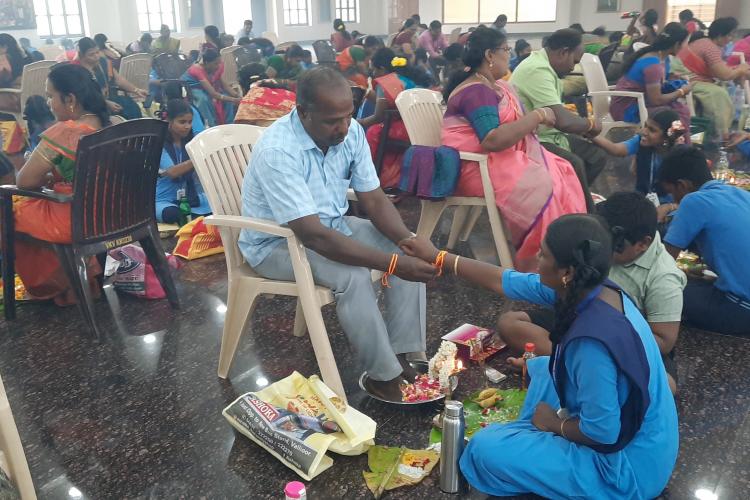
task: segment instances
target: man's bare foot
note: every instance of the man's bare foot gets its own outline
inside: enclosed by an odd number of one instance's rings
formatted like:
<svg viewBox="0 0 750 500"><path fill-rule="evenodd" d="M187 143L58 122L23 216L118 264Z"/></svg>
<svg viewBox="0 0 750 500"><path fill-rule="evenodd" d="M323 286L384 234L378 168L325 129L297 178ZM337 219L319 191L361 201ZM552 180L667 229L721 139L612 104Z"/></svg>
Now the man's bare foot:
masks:
<svg viewBox="0 0 750 500"><path fill-rule="evenodd" d="M414 381L419 374L409 363L406 358L406 354L398 354L397 358L402 367L403 371L402 376L406 379L411 383Z"/></svg>
<svg viewBox="0 0 750 500"><path fill-rule="evenodd" d="M402 401L402 395L400 385L405 382L402 376L401 375L388 381L379 381L368 378L365 382L366 389L371 394L385 400L398 402Z"/></svg>
<svg viewBox="0 0 750 500"><path fill-rule="evenodd" d="M513 371L520 372L523 370L523 366L524 360L521 358L520 358L511 357L507 358L506 362L510 367Z"/></svg>

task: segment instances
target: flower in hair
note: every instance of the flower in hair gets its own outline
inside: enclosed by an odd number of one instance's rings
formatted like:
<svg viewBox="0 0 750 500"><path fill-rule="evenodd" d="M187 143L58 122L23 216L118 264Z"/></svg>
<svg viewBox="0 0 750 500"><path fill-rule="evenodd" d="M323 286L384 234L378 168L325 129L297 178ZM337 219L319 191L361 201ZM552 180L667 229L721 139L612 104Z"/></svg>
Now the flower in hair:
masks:
<svg viewBox="0 0 750 500"><path fill-rule="evenodd" d="M685 130L684 126L680 120L674 120L671 124L667 132L667 136L671 138L679 134L681 137Z"/></svg>
<svg viewBox="0 0 750 500"><path fill-rule="evenodd" d="M394 67L405 67L407 64L407 59L402 57L394 57L391 62L391 66Z"/></svg>

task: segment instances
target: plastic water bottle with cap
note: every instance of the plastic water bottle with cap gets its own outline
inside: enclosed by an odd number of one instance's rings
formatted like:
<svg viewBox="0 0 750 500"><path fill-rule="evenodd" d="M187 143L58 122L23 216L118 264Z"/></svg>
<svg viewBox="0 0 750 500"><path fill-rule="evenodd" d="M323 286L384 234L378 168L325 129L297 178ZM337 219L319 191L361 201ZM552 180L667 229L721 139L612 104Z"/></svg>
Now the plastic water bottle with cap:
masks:
<svg viewBox="0 0 750 500"><path fill-rule="evenodd" d="M523 364L522 369L522 389L527 389L527 383L528 374L527 365L527 361L535 357L536 357L535 350L535 343L526 343L524 353L522 357Z"/></svg>
<svg viewBox="0 0 750 500"><path fill-rule="evenodd" d="M719 153L718 158L716 163L715 174L716 179L722 182L726 182L729 176L729 160L727 151L725 147L721 146L719 149Z"/></svg>
<svg viewBox="0 0 750 500"><path fill-rule="evenodd" d="M306 489L304 483L298 481L288 482L285 488L285 500L307 500Z"/></svg>

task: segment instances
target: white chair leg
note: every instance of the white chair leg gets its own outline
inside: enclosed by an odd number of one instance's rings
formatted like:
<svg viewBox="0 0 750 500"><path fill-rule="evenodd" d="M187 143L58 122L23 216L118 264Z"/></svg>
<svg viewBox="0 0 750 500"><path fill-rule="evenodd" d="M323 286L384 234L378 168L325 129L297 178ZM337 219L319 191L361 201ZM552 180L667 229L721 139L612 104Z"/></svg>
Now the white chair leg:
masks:
<svg viewBox="0 0 750 500"><path fill-rule="evenodd" d="M307 260L304 248L294 237L290 237L287 241L296 282L299 290L299 299L305 317L311 341L322 379L339 397L346 401L346 396L322 316L321 309L321 303L315 289L312 273Z"/></svg>
<svg viewBox="0 0 750 500"><path fill-rule="evenodd" d="M22 500L36 500L36 496L32 479L21 441L1 379L0 380L0 449L4 454L8 466L10 478L18 489Z"/></svg>
<svg viewBox="0 0 750 500"><path fill-rule="evenodd" d="M450 249L454 249L460 233L470 213L471 207L464 205L458 205L455 209L452 223L446 248Z"/></svg>
<svg viewBox="0 0 750 500"><path fill-rule="evenodd" d="M304 337L307 332L307 326L301 301L297 298L295 317L293 331L293 335L296 337Z"/></svg>
<svg viewBox="0 0 750 500"><path fill-rule="evenodd" d="M421 237L424 237L430 239L441 216L447 205L447 201L434 201L422 200L421 204L422 208L416 234Z"/></svg>
<svg viewBox="0 0 750 500"><path fill-rule="evenodd" d="M480 170L486 206L494 240L501 266L513 267L513 255L506 237L500 213L497 206L489 172L487 160L480 161Z"/></svg>
<svg viewBox="0 0 750 500"><path fill-rule="evenodd" d="M227 311L225 317L219 361L218 376L222 378L227 378L240 339L247 321L256 305L258 295L256 285L247 286L247 281L239 279L229 283Z"/></svg>
<svg viewBox="0 0 750 500"><path fill-rule="evenodd" d="M464 242L468 240L472 231L483 211L485 207L479 206L474 206L471 208L471 212L468 219L465 224L459 236L460 241Z"/></svg>

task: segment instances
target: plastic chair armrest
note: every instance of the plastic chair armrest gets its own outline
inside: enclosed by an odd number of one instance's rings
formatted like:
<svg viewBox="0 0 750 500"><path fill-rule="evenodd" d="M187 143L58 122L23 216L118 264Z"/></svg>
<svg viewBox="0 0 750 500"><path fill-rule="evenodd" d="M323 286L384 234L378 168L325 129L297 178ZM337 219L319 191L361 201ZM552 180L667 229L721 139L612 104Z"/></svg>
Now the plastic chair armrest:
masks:
<svg viewBox="0 0 750 500"><path fill-rule="evenodd" d="M460 151L459 154L461 160L474 161L480 162L486 160L487 156L486 154L466 152Z"/></svg>
<svg viewBox="0 0 750 500"><path fill-rule="evenodd" d="M6 93L17 94L21 94L22 90L23 89L17 88L0 88L0 93Z"/></svg>
<svg viewBox="0 0 750 500"><path fill-rule="evenodd" d="M290 229L282 226L272 221L242 216L220 215L212 215L204 219L205 224L223 227L227 227L252 230L281 237L288 238L293 237L295 233Z"/></svg>
<svg viewBox="0 0 750 500"><path fill-rule="evenodd" d="M627 91L607 90L605 91L592 91L587 94L590 96L616 96L638 98L642 98L644 93L639 92Z"/></svg>
<svg viewBox="0 0 750 500"><path fill-rule="evenodd" d="M49 201L60 203L70 203L73 199L73 195L55 193L55 192L46 188L42 188L38 190L21 189L14 185L2 185L0 188L0 195L16 195L48 200Z"/></svg>

